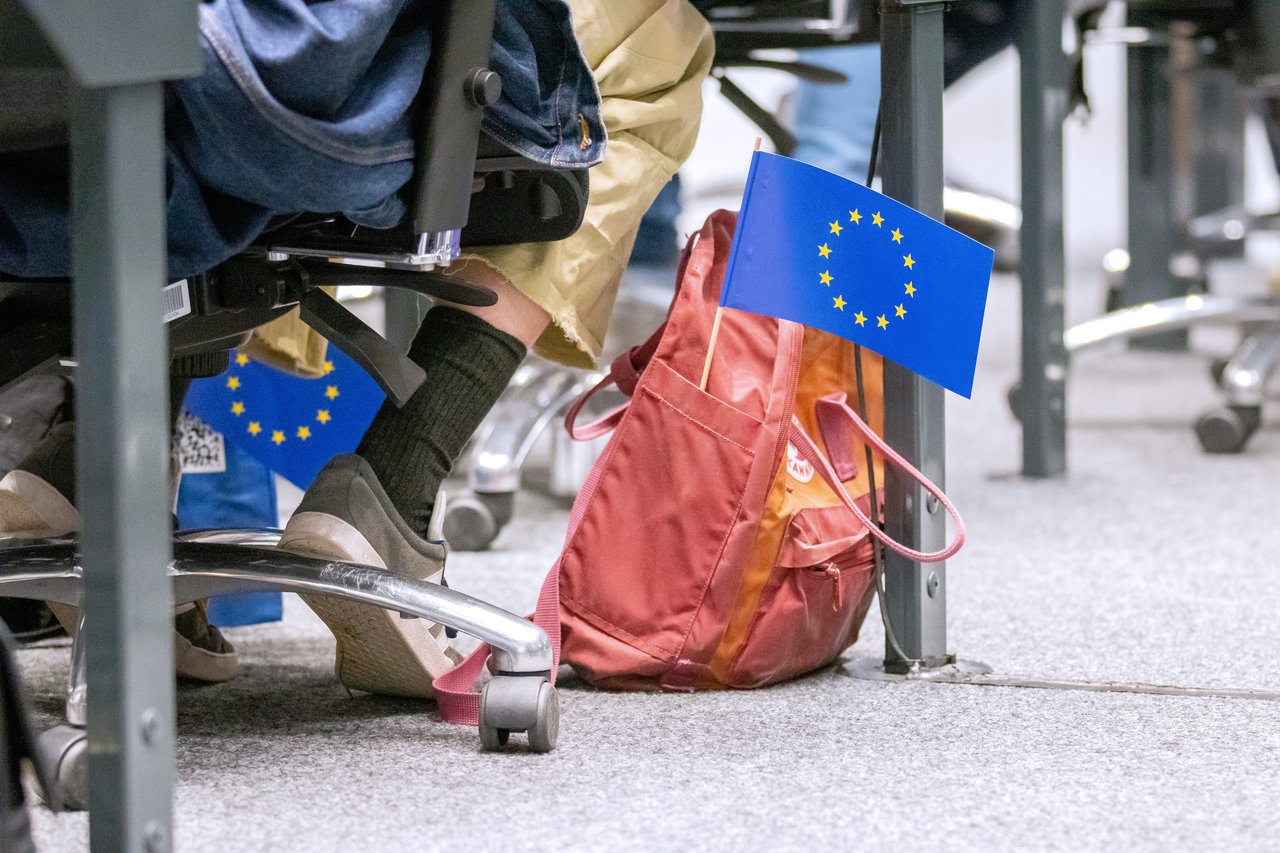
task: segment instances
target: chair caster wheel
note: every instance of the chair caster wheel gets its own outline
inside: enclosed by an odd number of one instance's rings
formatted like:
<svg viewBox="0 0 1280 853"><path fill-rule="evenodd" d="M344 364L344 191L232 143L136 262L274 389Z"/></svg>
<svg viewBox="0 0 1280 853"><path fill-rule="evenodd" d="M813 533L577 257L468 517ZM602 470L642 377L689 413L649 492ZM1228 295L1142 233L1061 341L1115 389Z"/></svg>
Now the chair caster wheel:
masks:
<svg viewBox="0 0 1280 853"><path fill-rule="evenodd" d="M1016 421L1022 422L1022 403L1021 382L1015 382L1009 388L1006 395L1007 403L1011 413Z"/></svg>
<svg viewBox="0 0 1280 853"><path fill-rule="evenodd" d="M1261 421L1261 409L1256 406L1229 406L1206 413L1198 419L1195 425L1195 431L1202 447L1206 452L1217 454L1239 453L1243 450L1249 439L1258 428Z"/></svg>
<svg viewBox="0 0 1280 853"><path fill-rule="evenodd" d="M482 748L486 751L497 751L507 746L511 732L527 732L529 751L543 753L553 751L558 737L559 706L556 688L543 676L510 676L498 675L485 685L480 697L479 731Z"/></svg>
<svg viewBox="0 0 1280 853"><path fill-rule="evenodd" d="M47 792L59 801L64 809L74 811L85 810L88 805L87 774L88 766L87 731L67 725L60 725L43 732L38 739L39 747L46 757L52 772L56 792Z"/></svg>
<svg viewBox="0 0 1280 853"><path fill-rule="evenodd" d="M486 493L464 492L456 495L450 495L447 503L444 522L444 538L451 548L460 551L486 551L513 515L514 507L514 493Z"/></svg>

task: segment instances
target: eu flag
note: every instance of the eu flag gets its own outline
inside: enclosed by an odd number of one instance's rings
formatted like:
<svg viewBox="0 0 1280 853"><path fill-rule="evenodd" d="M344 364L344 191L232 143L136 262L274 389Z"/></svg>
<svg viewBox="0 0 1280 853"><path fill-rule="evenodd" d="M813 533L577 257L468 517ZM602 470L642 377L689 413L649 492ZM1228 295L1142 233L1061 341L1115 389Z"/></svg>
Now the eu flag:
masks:
<svg viewBox="0 0 1280 853"><path fill-rule="evenodd" d="M333 456L354 451L385 395L360 366L337 349L330 346L323 376L315 379L300 378L254 361L243 353L236 353L227 372L215 378L194 381L186 399L186 409L223 434L226 439L304 490Z"/></svg>
<svg viewBox="0 0 1280 853"><path fill-rule="evenodd" d="M719 304L816 327L862 345L968 398L971 392L994 251L903 204L836 174L776 154L754 153Z"/></svg>

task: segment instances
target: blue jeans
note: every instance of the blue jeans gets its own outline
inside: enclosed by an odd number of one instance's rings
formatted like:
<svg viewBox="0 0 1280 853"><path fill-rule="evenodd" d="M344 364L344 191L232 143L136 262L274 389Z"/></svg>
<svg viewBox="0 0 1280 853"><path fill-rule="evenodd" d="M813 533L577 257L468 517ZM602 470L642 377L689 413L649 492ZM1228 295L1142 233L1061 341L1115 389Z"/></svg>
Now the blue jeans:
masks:
<svg viewBox="0 0 1280 853"><path fill-rule="evenodd" d="M828 85L801 81L797 88L795 125L798 143L793 157L860 182L866 181L876 115L880 97L880 45L858 45L848 47L802 51L801 60L842 72L849 78L844 85ZM944 25L944 82L947 87L982 62L1012 44L1016 35L1015 0L972 0L947 12Z"/></svg>
<svg viewBox="0 0 1280 853"><path fill-rule="evenodd" d="M166 173L170 279L197 275L245 248L277 214L341 212L358 224L382 229L398 224L406 209L397 192L413 173L413 107L429 57L433 0L209 0L198 5L204 72L168 86L166 109ZM483 128L525 156L550 165L590 166L602 160L605 139L596 86L572 30L565 0L499 0L489 65L503 78L502 99L486 111ZM65 148L0 155L0 271L27 277L68 276L70 260Z"/></svg>

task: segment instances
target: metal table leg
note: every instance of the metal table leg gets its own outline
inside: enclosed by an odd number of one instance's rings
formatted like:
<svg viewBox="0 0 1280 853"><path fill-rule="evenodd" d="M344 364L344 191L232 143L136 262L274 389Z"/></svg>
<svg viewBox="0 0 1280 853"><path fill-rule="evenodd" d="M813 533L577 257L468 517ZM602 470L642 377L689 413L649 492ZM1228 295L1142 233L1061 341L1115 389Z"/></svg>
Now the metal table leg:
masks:
<svg viewBox="0 0 1280 853"><path fill-rule="evenodd" d="M942 179L943 3L912 0L884 0L881 20L882 74L883 192L936 219L942 220ZM929 667L948 663L946 636L946 585L944 564L922 565L891 552L885 562L886 606L904 655ZM943 485L945 469L944 389L886 360L884 371L886 440L937 484ZM918 550L934 550L945 546L946 517L919 487L889 473L885 483L885 514L889 535ZM887 642L885 668L898 671L907 667Z"/></svg>
<svg viewBox="0 0 1280 853"><path fill-rule="evenodd" d="M1022 210L1020 272L1022 306L1022 331L1020 405L1023 435L1022 472L1027 477L1061 476L1066 471L1066 435L1065 418L1066 354L1064 346L1063 127L1067 107L1066 60L1062 51L1062 24L1065 13L1065 0L1019 4L1019 49L1021 61L1021 134Z"/></svg>
<svg viewBox="0 0 1280 853"><path fill-rule="evenodd" d="M1122 301L1124 305L1136 305L1180 295L1171 274L1170 263L1175 250L1175 235L1173 185L1173 147L1170 142L1172 93L1169 76L1169 45L1164 39L1129 47L1127 61L1128 115L1128 237L1130 264L1125 279ZM1168 350L1185 349L1187 340L1185 330L1148 337L1133 346L1147 349ZM1131 14L1129 24L1141 26L1144 22L1140 14Z"/></svg>
<svg viewBox="0 0 1280 853"><path fill-rule="evenodd" d="M167 569L171 557L168 497L168 352L161 300L165 263L161 83L144 83L75 90L72 112L75 308L75 349L79 359L78 412L81 440L77 444L78 506L82 508L88 686L90 840L93 851L164 851L171 848L174 698L172 620Z"/></svg>

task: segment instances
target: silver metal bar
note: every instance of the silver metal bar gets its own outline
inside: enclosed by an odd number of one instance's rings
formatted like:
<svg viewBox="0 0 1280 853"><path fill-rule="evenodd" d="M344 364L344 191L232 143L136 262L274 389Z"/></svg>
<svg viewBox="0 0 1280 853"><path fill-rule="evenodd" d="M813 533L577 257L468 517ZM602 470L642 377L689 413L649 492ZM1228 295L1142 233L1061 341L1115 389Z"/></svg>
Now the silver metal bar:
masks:
<svg viewBox="0 0 1280 853"><path fill-rule="evenodd" d="M1072 353L1111 341L1167 332L1209 322L1231 323L1280 321L1280 301L1268 296L1245 297L1204 294L1161 300L1114 311L1072 327L1064 333L1063 341L1067 350Z"/></svg>
<svg viewBox="0 0 1280 853"><path fill-rule="evenodd" d="M305 557L268 549L278 537L273 531L249 530L186 534L192 539L174 543L174 561L167 574L173 582L174 600L179 603L231 592L273 590L331 595L444 624L492 645L495 667L506 673L546 673L554 665L550 641L543 629L526 619L462 593L430 583L411 580L386 569ZM0 542L0 587L9 597L61 599L61 590L82 578L74 542L64 539ZM171 639L166 635L166 648L172 649Z"/></svg>
<svg viewBox="0 0 1280 853"><path fill-rule="evenodd" d="M1280 321L1246 337L1223 370L1221 384L1229 404L1237 406L1260 406L1265 402L1267 382L1280 362Z"/></svg>
<svg viewBox="0 0 1280 853"><path fill-rule="evenodd" d="M901 0L883 0L881 21L883 166L881 170L884 193L940 221L943 215L942 190L943 3L901 4ZM906 668L915 660L927 668L947 662L945 567L941 564L923 565L890 551L885 563L886 608L907 661L899 659L890 642L886 641L886 669ZM939 386L886 360L884 364L885 436L889 443L941 487L945 479L945 394ZM937 504L909 479L886 473L884 510L887 533L916 550L933 551L945 545L946 521Z"/></svg>
<svg viewBox="0 0 1280 853"><path fill-rule="evenodd" d="M84 625L84 608L78 608L73 637L65 708L67 723L78 728L84 728L87 724L87 706L86 702L87 692L87 664Z"/></svg>
<svg viewBox="0 0 1280 853"><path fill-rule="evenodd" d="M291 245L287 242L269 245L269 252L275 256L320 258L339 263L348 263L358 266L384 267L417 271L430 271L439 266L445 266L456 260L460 253L460 230L419 234L413 251L399 251L393 252L356 250L348 248L340 250L328 250L319 246Z"/></svg>
<svg viewBox="0 0 1280 853"><path fill-rule="evenodd" d="M77 441L78 505L83 512L82 552L85 567L86 655L91 704L88 710L90 844L92 851L163 851L171 849L174 694L173 672L172 622L169 584L159 583L170 560L170 521L168 507L168 352L160 292L166 281L161 83L72 90L73 232L75 350L79 364L76 419L91 429L92 440Z"/></svg>
<svg viewBox="0 0 1280 853"><path fill-rule="evenodd" d="M1022 426L1022 474L1029 477L1058 477L1066 471L1066 354L1063 347L1065 284L1063 229L1063 124L1067 110L1066 59L1062 50L1062 24L1065 13L1065 0L1046 0L1018 5L1021 107L1022 224L1020 234L1020 273L1022 316L1021 364Z"/></svg>

